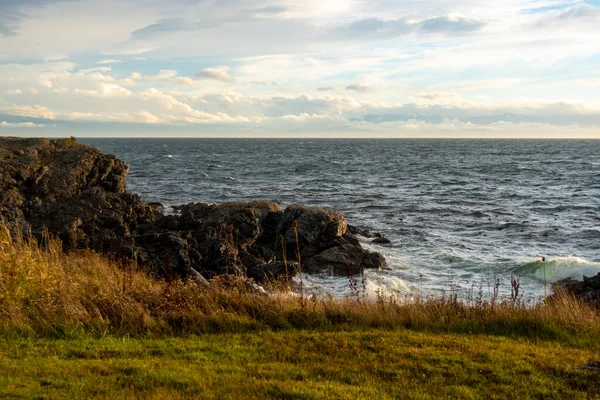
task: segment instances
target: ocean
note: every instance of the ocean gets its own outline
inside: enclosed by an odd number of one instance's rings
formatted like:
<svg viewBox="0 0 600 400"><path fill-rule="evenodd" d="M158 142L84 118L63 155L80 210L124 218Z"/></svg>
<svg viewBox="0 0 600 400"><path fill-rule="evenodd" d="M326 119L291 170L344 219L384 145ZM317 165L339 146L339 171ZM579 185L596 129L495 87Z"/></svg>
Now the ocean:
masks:
<svg viewBox="0 0 600 400"><path fill-rule="evenodd" d="M363 245L386 255L388 265L385 271L366 271L360 290L367 296L388 295L403 297L455 294L464 299L482 296L489 298L497 286L501 296L508 296L514 278L520 282L520 293L526 301L535 301L550 293L550 283L569 277L578 279L600 273L600 141L570 140L432 140L303 139L140 139L86 138L78 141L115 155L131 165L126 187L147 201L160 202L168 207L193 202L245 201L258 199L274 201L283 208L289 204L300 203L340 210L350 224L384 234L392 243L388 245L376 245L365 239ZM311 290L343 297L351 292L346 278L324 274L302 277Z"/></svg>

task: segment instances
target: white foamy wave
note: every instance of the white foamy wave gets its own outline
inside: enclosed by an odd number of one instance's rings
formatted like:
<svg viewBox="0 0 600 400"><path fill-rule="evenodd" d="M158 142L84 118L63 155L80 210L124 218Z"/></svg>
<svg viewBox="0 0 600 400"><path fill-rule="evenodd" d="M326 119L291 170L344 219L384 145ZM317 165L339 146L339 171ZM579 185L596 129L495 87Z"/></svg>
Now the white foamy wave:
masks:
<svg viewBox="0 0 600 400"><path fill-rule="evenodd" d="M377 271L365 271L364 280L362 276L355 276L356 282L356 288L352 290L349 278L324 274L313 275L307 274L302 274L303 285L305 293L320 295L328 295L338 298L352 298L358 295L361 298L370 301L375 301L379 298L388 298L392 297L398 300L402 300L413 299L415 294L418 293L418 289L404 282L401 278L385 273ZM293 277L294 287L295 291L299 290L300 280L300 274Z"/></svg>
<svg viewBox="0 0 600 400"><path fill-rule="evenodd" d="M589 261L583 258L572 256L556 257L543 262L540 258L525 260L523 261L519 270L526 273L530 272L538 279L542 281L546 280L547 282L552 283L565 279L570 278L578 280L582 280L584 276L591 277L600 273L600 262L595 262Z"/></svg>
<svg viewBox="0 0 600 400"><path fill-rule="evenodd" d="M388 298L393 297L402 300L408 298L412 299L416 291L401 279L393 275L378 273L371 273L367 275L364 291L364 297L369 300L374 301L380 298Z"/></svg>

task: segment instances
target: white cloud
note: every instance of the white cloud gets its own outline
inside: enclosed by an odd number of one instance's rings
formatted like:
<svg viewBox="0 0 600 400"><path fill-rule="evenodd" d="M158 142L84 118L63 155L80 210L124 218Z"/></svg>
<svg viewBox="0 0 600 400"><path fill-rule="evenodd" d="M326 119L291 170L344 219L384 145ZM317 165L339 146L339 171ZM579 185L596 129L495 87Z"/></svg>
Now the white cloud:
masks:
<svg viewBox="0 0 600 400"><path fill-rule="evenodd" d="M23 117L27 117L43 119L48 119L52 120L56 118L56 115L50 110L46 107L38 105L30 106L32 105L19 105L13 104L5 109L1 109L0 113L4 113L10 115Z"/></svg>
<svg viewBox="0 0 600 400"><path fill-rule="evenodd" d="M93 68L81 69L77 71L82 74L87 74L95 72L108 72L112 71L112 67L95 67Z"/></svg>
<svg viewBox="0 0 600 400"><path fill-rule="evenodd" d="M178 85L182 85L192 87L196 87L196 82L188 77L183 77L177 76L177 71L173 70L160 70L158 74L153 76L144 76L142 77L139 73L135 72L130 76L130 79L137 80L145 80L153 82L158 82L173 83Z"/></svg>
<svg viewBox="0 0 600 400"><path fill-rule="evenodd" d="M103 60L99 61L95 64L107 64L122 63L122 61L120 60L108 59Z"/></svg>
<svg viewBox="0 0 600 400"><path fill-rule="evenodd" d="M0 121L0 128L15 128L19 129L20 128L39 128L56 127L56 125L39 124L32 122L28 122L12 123L5 121Z"/></svg>
<svg viewBox="0 0 600 400"><path fill-rule="evenodd" d="M562 10L553 11L543 16L536 22L539 27L549 27L547 26L557 27L577 24L575 25L588 24L597 24L600 20L600 9L586 4L578 4L573 7Z"/></svg>
<svg viewBox="0 0 600 400"><path fill-rule="evenodd" d="M218 67L206 68L196 74L196 76L202 78L215 80L223 82L232 82L236 80L229 73L230 68L226 66L220 66Z"/></svg>
<svg viewBox="0 0 600 400"><path fill-rule="evenodd" d="M175 79L175 83L182 85L188 86L195 87L196 85L195 81L190 78L186 77L176 77Z"/></svg>

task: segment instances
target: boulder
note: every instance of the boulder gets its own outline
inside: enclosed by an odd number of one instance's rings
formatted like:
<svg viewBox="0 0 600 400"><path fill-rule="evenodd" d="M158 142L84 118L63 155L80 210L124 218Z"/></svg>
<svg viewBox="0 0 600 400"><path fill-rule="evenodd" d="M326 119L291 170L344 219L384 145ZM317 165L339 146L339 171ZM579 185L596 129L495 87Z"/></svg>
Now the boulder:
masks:
<svg viewBox="0 0 600 400"><path fill-rule="evenodd" d="M596 276L590 277L586 277L584 276L582 281L575 280L571 278L563 279L552 285L555 291L561 290L572 295L576 298L585 303L600 306L600 272ZM553 299L551 295L549 299Z"/></svg>
<svg viewBox="0 0 600 400"><path fill-rule="evenodd" d="M344 276L347 275L356 275L361 273L363 269L382 269L385 264L385 259L378 253L372 253L359 247L348 244L342 244L342 245L331 247L303 261L301 265L303 272L311 273L330 272L334 275Z"/></svg>
<svg viewBox="0 0 600 400"><path fill-rule="evenodd" d="M384 236L374 238L371 242L373 243L380 244L391 244L391 241L385 237Z"/></svg>
<svg viewBox="0 0 600 400"><path fill-rule="evenodd" d="M331 243L345 234L347 229L347 223L339 211L322 208L312 207L304 205L295 204L287 207L283 213L278 229L279 234L283 237L286 244L286 250L288 257L295 258L295 254L298 246L301 250L301 257L309 257L317 253L321 250L330 247ZM276 243L277 248L281 249L281 243ZM295 226L297 226L297 238L296 233Z"/></svg>

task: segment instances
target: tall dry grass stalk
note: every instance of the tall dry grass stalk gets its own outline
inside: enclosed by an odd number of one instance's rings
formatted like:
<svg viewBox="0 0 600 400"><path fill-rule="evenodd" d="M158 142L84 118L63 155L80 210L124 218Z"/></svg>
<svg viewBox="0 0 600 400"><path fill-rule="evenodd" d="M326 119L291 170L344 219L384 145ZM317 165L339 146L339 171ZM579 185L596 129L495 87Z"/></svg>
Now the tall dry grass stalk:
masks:
<svg viewBox="0 0 600 400"><path fill-rule="evenodd" d="M600 336L600 315L597 311L564 294L557 295L551 303L526 306L519 302L510 301L495 303L483 300L471 305L462 304L454 298L420 299L408 304L396 298L380 296L376 301L359 301L313 296L306 301L306 293L300 298L284 290L268 295L260 294L246 281L238 277L223 277L212 280L210 286L176 279L167 281L149 276L135 266L118 264L90 251L63 253L60 241L45 236L43 248L33 240L13 240L5 226L0 227L0 335L39 335L61 337L77 335L174 335L210 332L240 332L259 329L358 329L366 327L398 328L402 327L444 332L468 332L548 338L567 338L582 334L594 337Z"/></svg>

